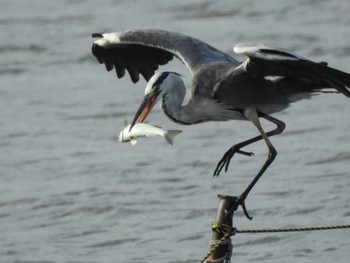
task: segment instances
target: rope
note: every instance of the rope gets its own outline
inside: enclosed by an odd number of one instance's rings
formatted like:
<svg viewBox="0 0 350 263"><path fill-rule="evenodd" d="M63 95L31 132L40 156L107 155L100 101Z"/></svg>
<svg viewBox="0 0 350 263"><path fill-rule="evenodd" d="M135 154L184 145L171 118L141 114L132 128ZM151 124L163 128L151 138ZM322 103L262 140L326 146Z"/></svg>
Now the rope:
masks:
<svg viewBox="0 0 350 263"><path fill-rule="evenodd" d="M237 233L266 233L289 232L315 231L326 230L343 229L350 228L350 225L345 225L323 226L314 227L292 228L288 228L266 229L247 229L239 230L235 228L225 224L221 224L217 222L213 222L211 227L212 231L218 232L224 236L219 240L212 240L210 245L211 247L210 251L207 254L200 262L201 263L205 262L210 263L229 263L230 261L232 250L231 239L229 238ZM219 259L213 260L207 260L210 255L220 246L227 245L228 247L225 256Z"/></svg>
<svg viewBox="0 0 350 263"><path fill-rule="evenodd" d="M225 235L223 236L230 234L228 235L233 236L236 232L236 228L233 228L232 226L224 224L221 224L217 222L213 222L211 228L211 230L223 235Z"/></svg>
<svg viewBox="0 0 350 263"><path fill-rule="evenodd" d="M350 225L337 225L333 226L324 226L314 227L294 228L289 228L269 229L250 229L252 230L246 229L240 230L236 229L236 233L267 233L286 232L292 232L311 231L328 230L341 229L350 228Z"/></svg>
<svg viewBox="0 0 350 263"><path fill-rule="evenodd" d="M234 235L236 232L236 228L234 228L230 226L225 224L221 224L217 222L213 222L211 228L213 232L215 232L214 231L223 235L223 237L219 240L212 240L210 246L211 244L211 248L207 254L207 255L199 262L202 263L208 259L208 258L219 246L224 245L228 245L228 251L223 258L207 261L207 263L215 263L220 262L229 263L230 261L232 250L231 240L230 237Z"/></svg>

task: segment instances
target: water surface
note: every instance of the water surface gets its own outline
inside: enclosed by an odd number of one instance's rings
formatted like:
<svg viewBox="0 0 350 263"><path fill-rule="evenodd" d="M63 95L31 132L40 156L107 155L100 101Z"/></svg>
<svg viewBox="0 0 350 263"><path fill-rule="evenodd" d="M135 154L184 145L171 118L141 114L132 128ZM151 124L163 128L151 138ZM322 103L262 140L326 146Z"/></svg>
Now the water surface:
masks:
<svg viewBox="0 0 350 263"><path fill-rule="evenodd" d="M317 61L328 61L331 66L350 72L350 4L347 0L331 1L298 0L287 3L279 1L155 1L104 1L100 3L91 0L59 1L15 1L3 0L0 4L0 23L2 31L0 42L0 130L0 262L90 262L157 262L178 263L197 262L206 254L211 235L210 224L214 220L218 202L216 194L239 194L257 171L266 157L267 151L264 143L258 143L246 149L255 152L255 157L238 156L232 162L229 172L213 179L212 173L217 162L230 145L256 135L253 125L243 122L211 123L182 128L166 119L157 107L150 116L150 121L168 128L184 129L183 133L175 139L175 145L171 147L161 138L140 141L135 147L117 142L117 136L125 118L131 119L142 98L145 81L134 86L128 78L119 80L97 63L90 53L93 32L111 32L132 28L158 28L180 32L197 37L230 54L235 43L248 41L265 43L286 48ZM318 225L349 224L350 220L350 106L349 99L339 95L322 95L295 104L287 111L274 115L287 123L286 133L271 139L279 154L276 160L247 199L247 206L254 219L249 222L240 211L235 217L237 228L259 228ZM350 247L350 230L286 234L237 235L233 238L234 246L232 262L348 262ZM162 68L189 76L186 68L176 61ZM272 128L269 124L263 123L266 129Z"/></svg>

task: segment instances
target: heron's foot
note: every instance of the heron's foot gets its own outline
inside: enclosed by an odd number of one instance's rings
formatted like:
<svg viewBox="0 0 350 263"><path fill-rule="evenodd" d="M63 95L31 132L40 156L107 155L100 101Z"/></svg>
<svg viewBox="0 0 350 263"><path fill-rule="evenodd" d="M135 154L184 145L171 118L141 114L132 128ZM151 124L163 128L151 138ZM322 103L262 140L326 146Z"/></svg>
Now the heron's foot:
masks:
<svg viewBox="0 0 350 263"><path fill-rule="evenodd" d="M242 195L237 199L238 206L239 205L241 206L246 217L250 220L254 219L252 218L254 217L250 216L247 210L245 203L245 199L246 197Z"/></svg>
<svg viewBox="0 0 350 263"><path fill-rule="evenodd" d="M225 166L225 172L227 172L231 159L234 155L236 153L248 156L253 156L254 154L253 152L249 152L243 151L236 145L235 145L232 147L226 152L218 163L213 175L214 176L219 176L220 173Z"/></svg>
<svg viewBox="0 0 350 263"><path fill-rule="evenodd" d="M245 203L246 196L243 192L236 200L234 204L227 213L226 215L230 215L231 214L238 209L239 206L241 206L246 217L250 220L251 220L254 218L250 216L247 210Z"/></svg>

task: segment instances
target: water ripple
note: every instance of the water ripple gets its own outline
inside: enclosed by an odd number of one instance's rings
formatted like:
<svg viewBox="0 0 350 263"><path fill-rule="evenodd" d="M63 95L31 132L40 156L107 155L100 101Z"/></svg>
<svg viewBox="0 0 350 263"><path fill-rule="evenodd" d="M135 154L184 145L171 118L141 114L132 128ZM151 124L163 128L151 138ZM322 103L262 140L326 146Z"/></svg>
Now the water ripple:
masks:
<svg viewBox="0 0 350 263"><path fill-rule="evenodd" d="M127 239L122 239L112 240L104 242L98 243L92 245L86 246L89 248L99 248L103 247L116 246L127 243L134 243L140 240L137 238L125 238Z"/></svg>

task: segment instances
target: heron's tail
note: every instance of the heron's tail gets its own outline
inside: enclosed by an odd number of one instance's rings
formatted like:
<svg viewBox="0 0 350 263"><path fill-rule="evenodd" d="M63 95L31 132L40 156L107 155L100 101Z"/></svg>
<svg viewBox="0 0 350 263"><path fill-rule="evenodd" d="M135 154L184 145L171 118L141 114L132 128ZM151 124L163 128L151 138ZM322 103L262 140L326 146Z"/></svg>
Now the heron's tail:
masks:
<svg viewBox="0 0 350 263"><path fill-rule="evenodd" d="M322 64L315 64L320 66L316 69L319 75L320 73L320 78L332 88L350 98L350 74L347 73L327 66L328 65Z"/></svg>
<svg viewBox="0 0 350 263"><path fill-rule="evenodd" d="M341 93L350 98L350 74L327 66L328 65L324 62L320 63L310 63L302 76L298 78L289 77L289 76L276 79L275 82L286 95L291 102L297 101L297 100L309 97L313 93Z"/></svg>
<svg viewBox="0 0 350 263"><path fill-rule="evenodd" d="M174 138L183 131L180 130L170 130L165 133L164 137L170 145L173 145Z"/></svg>

